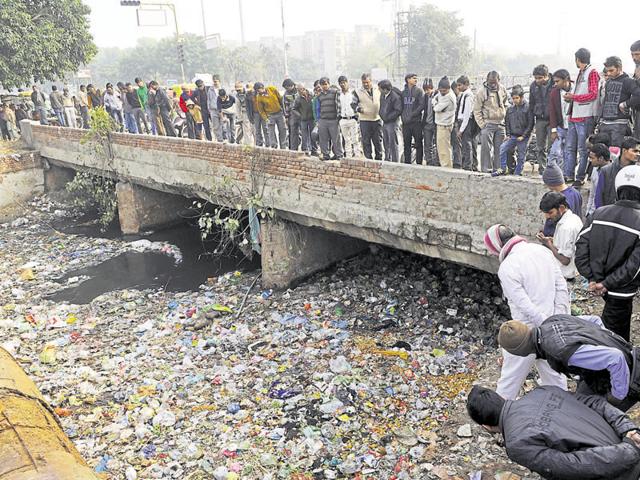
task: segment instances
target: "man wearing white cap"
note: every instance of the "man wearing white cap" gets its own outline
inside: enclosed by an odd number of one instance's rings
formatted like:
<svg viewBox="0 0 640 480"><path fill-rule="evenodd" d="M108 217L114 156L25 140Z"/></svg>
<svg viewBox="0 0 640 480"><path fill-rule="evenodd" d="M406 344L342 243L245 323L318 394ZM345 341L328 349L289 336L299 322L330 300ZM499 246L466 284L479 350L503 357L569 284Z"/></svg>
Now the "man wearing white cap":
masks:
<svg viewBox="0 0 640 480"><path fill-rule="evenodd" d="M630 340L630 324L634 298L640 286L640 166L630 165L620 170L615 178L615 184L617 200L615 204L602 207L596 210L586 223L576 242L576 253L575 260L579 273L589 280L589 291L604 297L605 305L601 316L605 326L628 341ZM640 142L636 141L636 153L640 146Z"/></svg>
<svg viewBox="0 0 640 480"><path fill-rule="evenodd" d="M556 314L570 314L570 303L566 282L552 253L543 246L529 243L522 237L518 236L509 228L503 225L494 225L488 229L484 237L484 243L490 253L499 257L500 263L498 274L504 295L507 299L513 319L519 320L531 327L537 327L549 317ZM566 377L554 371L545 360L537 359L534 354L524 357L513 355L503 349L503 362L500 379L498 380L496 392L506 399L511 400L516 398L531 368L535 364L540 375L541 384L557 386L565 390L567 389Z"/></svg>

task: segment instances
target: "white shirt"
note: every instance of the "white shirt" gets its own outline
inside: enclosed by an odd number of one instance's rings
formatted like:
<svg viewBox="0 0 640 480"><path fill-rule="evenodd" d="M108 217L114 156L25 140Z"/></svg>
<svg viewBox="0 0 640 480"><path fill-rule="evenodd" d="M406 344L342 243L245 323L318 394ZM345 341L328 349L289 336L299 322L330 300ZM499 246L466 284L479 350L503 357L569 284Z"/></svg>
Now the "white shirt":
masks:
<svg viewBox="0 0 640 480"><path fill-rule="evenodd" d="M339 93L339 98L341 109L340 113L341 117L351 118L355 116L356 114L351 105L354 100L354 94L352 90L348 90L345 94L341 89Z"/></svg>
<svg viewBox="0 0 640 480"><path fill-rule="evenodd" d="M498 273L502 288L509 305L512 319L519 320L531 326L538 326L552 314L570 314L570 302L566 282L559 268L559 263L549 249L541 245L523 242L514 246L509 254L501 264Z"/></svg>
<svg viewBox="0 0 640 480"><path fill-rule="evenodd" d="M562 275L567 279L572 279L576 277L575 256L575 244L578 236L583 227L583 221L575 214L571 210L567 210L557 223L553 239L553 245L557 248L558 253L571 259L569 265L563 265L558 261Z"/></svg>
<svg viewBox="0 0 640 480"><path fill-rule="evenodd" d="M469 86L460 96L458 100L460 104L460 108L458 108L458 116L457 120L462 122L459 129L461 133L465 131L470 119L473 114L474 104L475 97Z"/></svg>

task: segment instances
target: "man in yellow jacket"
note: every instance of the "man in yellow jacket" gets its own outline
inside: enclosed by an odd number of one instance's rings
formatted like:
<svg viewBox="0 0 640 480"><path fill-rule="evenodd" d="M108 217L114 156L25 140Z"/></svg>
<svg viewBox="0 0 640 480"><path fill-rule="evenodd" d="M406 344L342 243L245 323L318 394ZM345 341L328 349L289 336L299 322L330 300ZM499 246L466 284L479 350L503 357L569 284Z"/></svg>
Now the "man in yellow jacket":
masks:
<svg viewBox="0 0 640 480"><path fill-rule="evenodd" d="M282 104L282 96L275 86L270 86L266 87L260 82L254 83L254 89L256 93L256 104L257 110L263 120L267 122L270 140L269 143L272 148L278 148L278 141L280 149L287 149L287 134ZM278 131L278 135L276 138L276 126Z"/></svg>

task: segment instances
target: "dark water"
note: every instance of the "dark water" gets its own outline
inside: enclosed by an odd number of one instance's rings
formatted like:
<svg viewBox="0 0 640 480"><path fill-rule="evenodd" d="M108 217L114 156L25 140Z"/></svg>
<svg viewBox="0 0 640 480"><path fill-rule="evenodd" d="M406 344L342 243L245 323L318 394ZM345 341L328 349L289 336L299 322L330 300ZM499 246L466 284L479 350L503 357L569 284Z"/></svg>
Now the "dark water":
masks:
<svg viewBox="0 0 640 480"><path fill-rule="evenodd" d="M67 301L76 304L88 303L101 294L111 291L134 288L136 289L159 288L175 292L195 290L210 277L214 277L232 271L238 270L246 272L260 268L260 260L257 255L250 261L239 252L227 257L222 257L207 255L206 247L201 240L199 230L193 225L186 221L175 226L146 235L122 237L117 221L102 233L89 216L75 221L66 220L54 225L56 229L65 233L104 238L123 238L129 242L140 239L146 239L152 242L167 242L178 247L182 254L182 262L176 265L174 257L157 251L141 252L126 252L95 266L75 270L58 279L58 283L65 284L70 277L85 276L91 277L76 285L59 291L47 298L57 302Z"/></svg>

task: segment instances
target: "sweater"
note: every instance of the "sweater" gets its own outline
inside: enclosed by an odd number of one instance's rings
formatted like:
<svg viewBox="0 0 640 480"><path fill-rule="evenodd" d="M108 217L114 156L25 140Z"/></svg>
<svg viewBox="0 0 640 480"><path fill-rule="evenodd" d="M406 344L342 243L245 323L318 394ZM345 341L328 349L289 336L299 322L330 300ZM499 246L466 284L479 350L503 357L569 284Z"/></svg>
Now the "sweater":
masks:
<svg viewBox="0 0 640 480"><path fill-rule="evenodd" d="M601 120L605 123L621 120L630 120L630 108L636 108L640 106L640 85L632 78L625 73L623 73L614 79L609 79L605 85L604 99L603 99ZM626 105L625 112L621 111L619 106L622 102Z"/></svg>
<svg viewBox="0 0 640 480"><path fill-rule="evenodd" d="M265 121L268 120L269 115L278 113L282 111L282 98L279 92L275 86L267 86L265 94L260 94L256 95L256 103L257 111Z"/></svg>
<svg viewBox="0 0 640 480"><path fill-rule="evenodd" d="M432 101L435 123L436 125L447 126L452 126L455 121L455 117L457 102L456 96L451 89L445 96L438 92L434 97Z"/></svg>
<svg viewBox="0 0 640 480"><path fill-rule="evenodd" d="M422 114L424 107L424 94L422 89L417 86L410 87L406 84L401 95L403 108L401 116L403 124L416 123L420 123L422 118Z"/></svg>
<svg viewBox="0 0 640 480"><path fill-rule="evenodd" d="M143 85L142 87L138 87L136 90L140 103L142 107L142 108L146 108L148 104L148 90L147 86Z"/></svg>
<svg viewBox="0 0 640 480"><path fill-rule="evenodd" d="M324 120L335 120L339 118L341 113L339 94L338 90L334 88L330 88L327 92L322 91L318 94L317 98L319 106L319 119Z"/></svg>
<svg viewBox="0 0 640 480"><path fill-rule="evenodd" d="M379 121L380 119L379 113L380 107L380 92L378 88L374 86L371 91L368 91L363 88L359 88L355 93L356 103L356 109L360 121Z"/></svg>

